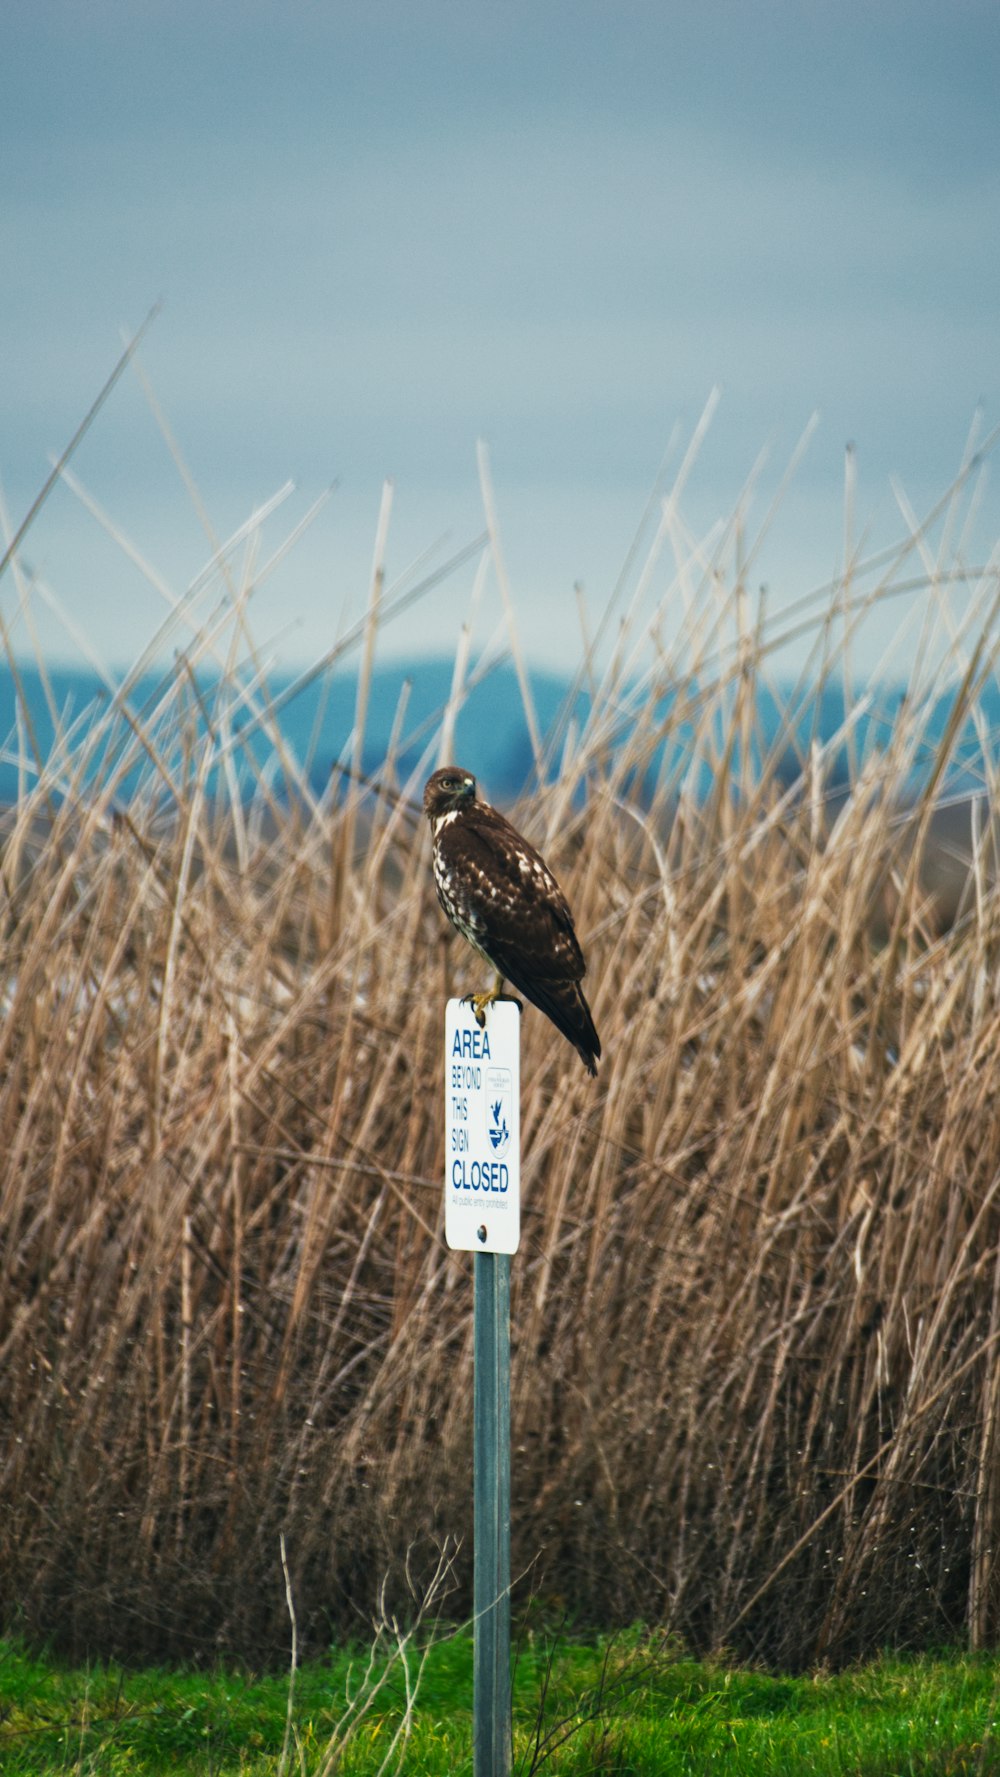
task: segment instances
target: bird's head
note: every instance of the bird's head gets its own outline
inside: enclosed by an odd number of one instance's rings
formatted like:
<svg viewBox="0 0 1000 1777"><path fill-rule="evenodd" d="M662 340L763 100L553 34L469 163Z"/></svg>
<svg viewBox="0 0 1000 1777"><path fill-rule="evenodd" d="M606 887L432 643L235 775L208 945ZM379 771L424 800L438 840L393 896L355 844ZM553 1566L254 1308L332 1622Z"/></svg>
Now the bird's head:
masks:
<svg viewBox="0 0 1000 1777"><path fill-rule="evenodd" d="M433 773L428 780L424 791L423 804L425 813L432 822L440 816L457 810L472 803L476 796L476 780L471 773L453 765L447 765Z"/></svg>

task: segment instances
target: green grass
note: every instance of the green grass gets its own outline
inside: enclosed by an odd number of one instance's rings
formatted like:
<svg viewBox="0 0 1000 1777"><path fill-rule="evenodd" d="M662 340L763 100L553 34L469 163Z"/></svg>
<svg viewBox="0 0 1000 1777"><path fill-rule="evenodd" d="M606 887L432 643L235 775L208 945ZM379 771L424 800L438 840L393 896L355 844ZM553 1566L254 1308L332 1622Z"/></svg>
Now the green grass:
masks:
<svg viewBox="0 0 1000 1777"><path fill-rule="evenodd" d="M530 1639L519 1652L515 1690L514 1763L522 1774L538 1768L560 1777L726 1774L807 1773L814 1777L961 1777L1000 1772L1000 1738L994 1738L1000 1671L988 1657L886 1658L844 1673L790 1678L686 1659L677 1650L634 1633L608 1642ZM289 1678L225 1670L124 1672L113 1665L73 1670L0 1642L0 1769L10 1777L40 1777L69 1772L104 1777L147 1777L170 1771L185 1777L271 1777L281 1766L288 1708ZM377 1664L371 1676L386 1681L332 1768L324 1765L332 1734L368 1662L367 1649L339 1652L296 1673L287 1771L314 1773L329 1767L348 1777L400 1770L418 1777L457 1777L471 1770L472 1643L464 1633L433 1645L423 1665L409 1739L390 1748L405 1711L406 1675L400 1661ZM409 1660L409 1680L416 1678L419 1654Z"/></svg>

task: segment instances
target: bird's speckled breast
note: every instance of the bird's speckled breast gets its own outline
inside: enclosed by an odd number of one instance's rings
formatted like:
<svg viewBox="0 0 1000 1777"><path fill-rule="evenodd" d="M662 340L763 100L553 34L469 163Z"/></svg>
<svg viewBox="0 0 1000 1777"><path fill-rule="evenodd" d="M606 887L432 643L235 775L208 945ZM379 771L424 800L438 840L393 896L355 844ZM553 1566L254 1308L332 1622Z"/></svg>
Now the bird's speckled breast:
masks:
<svg viewBox="0 0 1000 1777"><path fill-rule="evenodd" d="M468 887L460 871L450 868L447 857L447 848L442 842L442 833L457 817L457 811L452 811L436 819L433 826L433 873L437 894L443 910L462 935L487 962L491 961L481 943L484 927L483 920L469 900Z"/></svg>

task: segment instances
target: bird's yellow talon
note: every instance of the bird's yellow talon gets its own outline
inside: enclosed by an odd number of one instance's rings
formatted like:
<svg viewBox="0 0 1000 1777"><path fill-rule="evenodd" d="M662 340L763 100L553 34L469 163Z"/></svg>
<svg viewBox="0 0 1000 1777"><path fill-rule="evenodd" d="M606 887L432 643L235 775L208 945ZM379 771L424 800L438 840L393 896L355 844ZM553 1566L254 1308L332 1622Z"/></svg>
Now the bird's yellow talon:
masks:
<svg viewBox="0 0 1000 1777"><path fill-rule="evenodd" d="M475 1019L481 1030L485 1027L486 1009L498 1000L513 997L502 994L503 980L498 978L496 985L492 990L482 993L472 993L462 996L460 1003L471 1005Z"/></svg>

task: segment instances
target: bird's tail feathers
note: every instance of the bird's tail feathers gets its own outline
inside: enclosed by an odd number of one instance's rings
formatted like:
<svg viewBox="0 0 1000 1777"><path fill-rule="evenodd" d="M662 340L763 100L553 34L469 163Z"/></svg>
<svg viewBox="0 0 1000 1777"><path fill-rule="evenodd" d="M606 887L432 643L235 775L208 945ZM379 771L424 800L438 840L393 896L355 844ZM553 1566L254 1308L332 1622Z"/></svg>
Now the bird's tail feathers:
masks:
<svg viewBox="0 0 1000 1777"><path fill-rule="evenodd" d="M601 1045L586 998L577 982L555 981L533 978L530 983L512 983L547 1016L560 1032L576 1049L590 1076L596 1076L597 1068L596 1063L601 1054Z"/></svg>

